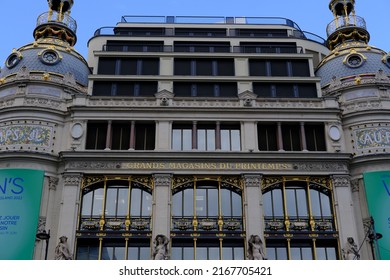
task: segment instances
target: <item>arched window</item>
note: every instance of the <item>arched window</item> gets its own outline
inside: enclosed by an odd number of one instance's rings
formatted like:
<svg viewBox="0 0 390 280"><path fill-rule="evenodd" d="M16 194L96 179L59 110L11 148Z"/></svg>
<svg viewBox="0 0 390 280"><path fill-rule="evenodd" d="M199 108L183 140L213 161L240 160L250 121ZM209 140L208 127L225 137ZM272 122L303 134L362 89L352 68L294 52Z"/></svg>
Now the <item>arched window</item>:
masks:
<svg viewBox="0 0 390 280"><path fill-rule="evenodd" d="M174 238L172 238L172 259L203 259L207 260L216 259L244 259L244 238L242 237L244 232L243 218L242 189L240 183L240 179L234 180L231 178L219 178L181 177L174 178L172 197L172 227L171 231ZM223 237L217 238L219 232ZM199 237L194 239L194 234Z"/></svg>
<svg viewBox="0 0 390 280"><path fill-rule="evenodd" d="M283 177L267 178L263 178L263 203L267 257L270 259L335 259L339 258L337 239L333 236L337 236L337 229L335 221L333 206L332 189L329 178L293 178Z"/></svg>
<svg viewBox="0 0 390 280"><path fill-rule="evenodd" d="M150 259L150 244L152 204L152 178L146 177L127 177L93 176L84 178L81 196L81 203L79 221L79 227L77 233L77 242L76 259L84 259L120 260L131 259ZM134 235L138 238L123 238L126 234L130 236Z"/></svg>

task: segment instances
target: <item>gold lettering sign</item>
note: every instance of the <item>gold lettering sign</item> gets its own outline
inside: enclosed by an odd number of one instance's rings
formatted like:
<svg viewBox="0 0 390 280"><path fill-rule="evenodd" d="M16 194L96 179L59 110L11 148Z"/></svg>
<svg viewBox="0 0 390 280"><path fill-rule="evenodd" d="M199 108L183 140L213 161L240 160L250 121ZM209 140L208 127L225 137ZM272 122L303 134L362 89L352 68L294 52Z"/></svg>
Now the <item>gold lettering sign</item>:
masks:
<svg viewBox="0 0 390 280"><path fill-rule="evenodd" d="M182 162L178 163L170 162L127 162L120 165L122 169L149 170L157 169L166 170L250 170L254 171L265 170L293 170L293 165L289 163L247 163L215 162Z"/></svg>

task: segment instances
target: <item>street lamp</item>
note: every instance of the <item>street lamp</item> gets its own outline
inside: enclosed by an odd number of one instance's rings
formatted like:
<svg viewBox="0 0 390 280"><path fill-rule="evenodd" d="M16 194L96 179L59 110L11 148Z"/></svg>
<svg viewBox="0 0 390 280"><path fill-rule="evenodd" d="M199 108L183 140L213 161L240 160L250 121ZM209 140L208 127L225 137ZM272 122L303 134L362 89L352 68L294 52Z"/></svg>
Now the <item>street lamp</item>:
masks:
<svg viewBox="0 0 390 280"><path fill-rule="evenodd" d="M50 235L50 229L47 234L46 230L44 230L41 232L36 234L36 238L38 238L40 240L45 240L46 242L45 256L45 260L47 260L48 251Z"/></svg>
<svg viewBox="0 0 390 280"><path fill-rule="evenodd" d="M371 228L368 237L370 241L371 249L374 261L377 258L381 260L379 247L378 240L382 238L383 236L382 234L375 231L374 220L371 216Z"/></svg>

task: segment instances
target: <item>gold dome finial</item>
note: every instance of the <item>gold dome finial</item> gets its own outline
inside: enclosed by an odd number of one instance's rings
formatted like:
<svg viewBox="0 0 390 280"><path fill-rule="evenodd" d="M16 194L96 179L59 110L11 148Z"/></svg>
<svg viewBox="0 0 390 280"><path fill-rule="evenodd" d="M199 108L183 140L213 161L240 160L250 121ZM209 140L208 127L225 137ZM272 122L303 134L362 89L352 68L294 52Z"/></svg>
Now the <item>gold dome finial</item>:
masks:
<svg viewBox="0 0 390 280"><path fill-rule="evenodd" d="M360 17L355 14L355 0L331 0L329 7L333 14L334 18L332 22L328 24L327 29L327 33L328 37L327 41L328 47L332 50L339 45L344 44L342 43L353 41L367 43L369 42L370 35L366 28L366 23L364 19Z"/></svg>
<svg viewBox="0 0 390 280"><path fill-rule="evenodd" d="M66 42L71 46L75 45L77 39L76 35L77 25L76 21L69 15L74 2L73 0L47 0L49 11L39 16L37 22L37 26L34 32L34 37L36 41L42 38L52 38L59 39Z"/></svg>

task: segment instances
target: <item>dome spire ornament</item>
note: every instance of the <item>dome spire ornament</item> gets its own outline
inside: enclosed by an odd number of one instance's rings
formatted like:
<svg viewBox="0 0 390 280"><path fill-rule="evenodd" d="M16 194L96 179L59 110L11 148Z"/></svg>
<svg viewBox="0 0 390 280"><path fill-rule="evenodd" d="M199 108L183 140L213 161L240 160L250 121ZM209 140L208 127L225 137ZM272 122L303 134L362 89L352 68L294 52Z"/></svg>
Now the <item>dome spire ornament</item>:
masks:
<svg viewBox="0 0 390 280"><path fill-rule="evenodd" d="M52 38L59 39L66 42L71 46L75 46L77 39L76 34L77 26L76 22L70 15L71 9L74 3L74 0L47 0L49 8L49 11L40 15L37 21L37 26L34 31L34 37L36 41L42 38Z"/></svg>
<svg viewBox="0 0 390 280"><path fill-rule="evenodd" d="M334 18L332 22L328 24L327 29L327 44L330 50L334 49L341 44L352 41L365 43L366 45L369 41L370 37L369 33L366 28L366 23L364 19L360 17L355 14L355 0L331 0L329 7L333 14Z"/></svg>

